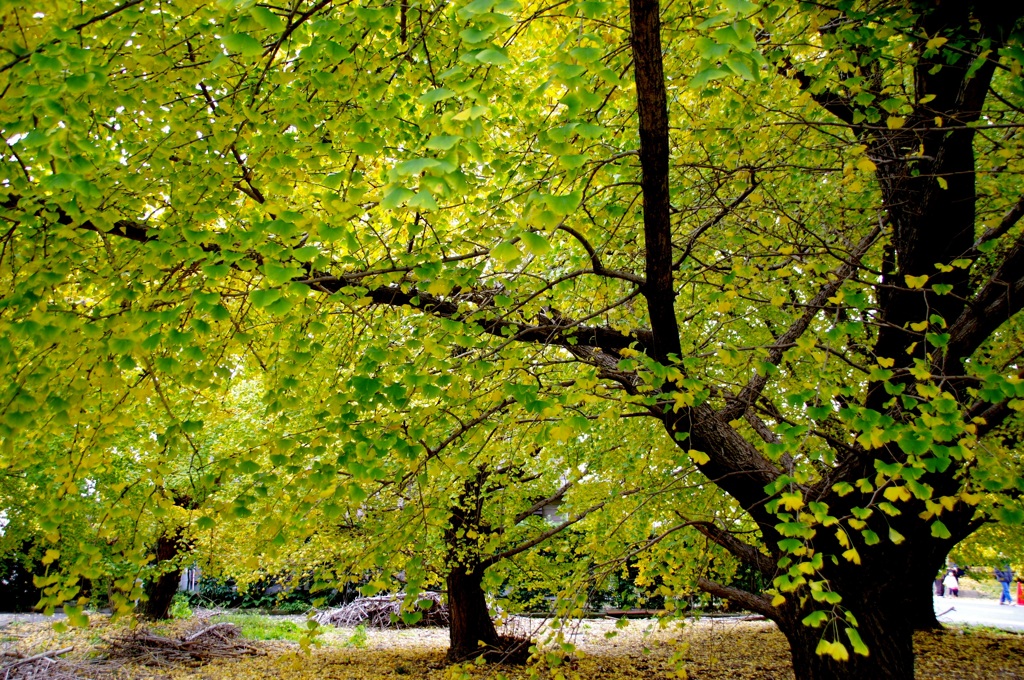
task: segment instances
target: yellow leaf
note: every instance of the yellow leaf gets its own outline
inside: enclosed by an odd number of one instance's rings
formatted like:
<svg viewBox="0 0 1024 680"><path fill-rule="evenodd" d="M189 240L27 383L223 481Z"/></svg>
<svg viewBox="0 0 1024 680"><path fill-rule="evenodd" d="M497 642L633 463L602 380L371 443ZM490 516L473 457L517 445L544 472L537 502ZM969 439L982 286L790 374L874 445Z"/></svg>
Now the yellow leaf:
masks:
<svg viewBox="0 0 1024 680"><path fill-rule="evenodd" d="M881 494L894 503L897 501L910 501L910 493L905 486L891 486L885 489Z"/></svg>
<svg viewBox="0 0 1024 680"><path fill-rule="evenodd" d="M53 562L59 558L60 554L59 550L48 549L45 554L41 561L45 566Z"/></svg>
<svg viewBox="0 0 1024 680"><path fill-rule="evenodd" d="M855 166L860 170L868 173L873 172L878 168L868 157L864 157L855 162Z"/></svg>
<svg viewBox="0 0 1024 680"><path fill-rule="evenodd" d="M888 368L894 366L894 359L885 357L879 357L876 361L880 367L884 368Z"/></svg>
<svg viewBox="0 0 1024 680"><path fill-rule="evenodd" d="M798 492L792 493L783 493L780 498L779 505L790 511L798 510L804 506L804 502L802 498L802 494Z"/></svg>
<svg viewBox="0 0 1024 680"><path fill-rule="evenodd" d="M861 562L858 551L854 548L850 548L842 553L842 556L849 561L850 561L857 565L861 564Z"/></svg>
<svg viewBox="0 0 1024 680"><path fill-rule="evenodd" d="M927 41L925 45L926 49L936 49L940 47L946 43L948 39L944 37L934 37Z"/></svg>
<svg viewBox="0 0 1024 680"><path fill-rule="evenodd" d="M898 129L902 127L905 122L905 117L889 116L887 119L887 127L890 129Z"/></svg>
<svg viewBox="0 0 1024 680"><path fill-rule="evenodd" d="M970 505L977 505L983 497L979 494L972 494L966 491L963 491L960 497L964 502Z"/></svg>
<svg viewBox="0 0 1024 680"><path fill-rule="evenodd" d="M692 406L695 400L693 394L686 392L676 392L672 395L674 400L673 411L677 412L685 407Z"/></svg>
<svg viewBox="0 0 1024 680"><path fill-rule="evenodd" d="M921 289L929 279L928 275L915 276L905 275L905 280L909 288L914 289Z"/></svg>
<svg viewBox="0 0 1024 680"><path fill-rule="evenodd" d="M772 606L776 607L784 603L785 603L786 599L782 594L776 594L773 598L771 602Z"/></svg>
<svg viewBox="0 0 1024 680"><path fill-rule="evenodd" d="M919 322L910 324L911 329L917 332L921 332L928 328L929 323L926 321Z"/></svg>
<svg viewBox="0 0 1024 680"><path fill-rule="evenodd" d="M948 189L948 184L947 180L943 177L937 175L936 180L940 187L944 190Z"/></svg>
<svg viewBox="0 0 1024 680"><path fill-rule="evenodd" d="M688 455L696 464L701 465L705 465L710 461L710 457L706 453L692 449L688 451Z"/></svg>

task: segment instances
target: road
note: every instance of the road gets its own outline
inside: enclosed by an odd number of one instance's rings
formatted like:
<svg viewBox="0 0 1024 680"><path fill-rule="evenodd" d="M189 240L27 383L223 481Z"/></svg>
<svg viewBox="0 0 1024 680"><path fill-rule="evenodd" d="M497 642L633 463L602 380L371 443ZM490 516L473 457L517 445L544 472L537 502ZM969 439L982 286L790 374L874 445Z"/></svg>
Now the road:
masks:
<svg viewBox="0 0 1024 680"><path fill-rule="evenodd" d="M1011 606L999 605L997 600L992 599L970 598L934 597L934 605L936 614L940 622L944 623L982 625L1008 630L1024 632L1024 606L1017 605Z"/></svg>
<svg viewBox="0 0 1024 680"><path fill-rule="evenodd" d="M1012 631L1024 632L1024 606L1000 606L996 600L976 597L934 597L934 604L936 615L941 623L954 624L982 625ZM0 629L13 624L53 620L36 613L14 614L0 614ZM57 613L56 618L63 618L63 613Z"/></svg>

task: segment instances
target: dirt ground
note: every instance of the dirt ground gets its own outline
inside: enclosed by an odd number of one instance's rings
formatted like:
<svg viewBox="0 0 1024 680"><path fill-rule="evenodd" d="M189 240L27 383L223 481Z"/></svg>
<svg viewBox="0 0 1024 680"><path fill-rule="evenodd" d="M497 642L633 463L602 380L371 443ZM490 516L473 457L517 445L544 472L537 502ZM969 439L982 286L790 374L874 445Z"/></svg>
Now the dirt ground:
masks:
<svg viewBox="0 0 1024 680"><path fill-rule="evenodd" d="M54 632L50 623L34 621L7 622L0 630L0 653L34 654L46 650L73 646L60 678L184 680L212 680L258 678L369 680L376 678L425 678L441 680L550 678L554 680L648 680L656 678L686 678L716 680L784 680L792 677L787 643L772 623L760 621L708 620L663 626L651 620L638 620L619 630L611 620L587 620L565 629L565 640L576 648L564 661L557 658L558 645L549 642L533 667L511 669L485 665L453 670L442 664L448 636L445 629L371 630L353 635L352 629L330 629L320 636L318 644L305 653L297 643L276 640L252 642L263 654L219 660L193 668L182 665L154 667L120 661L101 662L104 640L127 629L128 622L112 623L100 616L92 618L89 628ZM979 629L953 629L916 636L917 678L931 680L1024 679L1024 636ZM538 624L530 620L514 621L515 632L533 632L534 639L543 640L552 631L527 629ZM171 635L174 626L188 626L190 622L180 622L161 632Z"/></svg>

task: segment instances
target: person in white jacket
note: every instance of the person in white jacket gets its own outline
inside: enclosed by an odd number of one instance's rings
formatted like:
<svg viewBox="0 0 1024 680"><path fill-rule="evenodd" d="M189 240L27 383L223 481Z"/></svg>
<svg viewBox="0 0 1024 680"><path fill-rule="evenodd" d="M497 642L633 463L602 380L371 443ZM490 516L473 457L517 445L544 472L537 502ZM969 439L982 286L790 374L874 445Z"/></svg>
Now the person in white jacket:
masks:
<svg viewBox="0 0 1024 680"><path fill-rule="evenodd" d="M943 579L943 584L948 594L954 597L958 597L958 580L954 570L950 570Z"/></svg>

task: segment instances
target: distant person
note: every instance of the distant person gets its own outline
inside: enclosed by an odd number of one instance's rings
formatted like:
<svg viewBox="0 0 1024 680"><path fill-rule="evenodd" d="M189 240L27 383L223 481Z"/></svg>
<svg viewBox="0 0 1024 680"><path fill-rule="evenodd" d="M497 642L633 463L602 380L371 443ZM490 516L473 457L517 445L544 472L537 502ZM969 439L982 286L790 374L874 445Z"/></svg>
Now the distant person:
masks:
<svg viewBox="0 0 1024 680"><path fill-rule="evenodd" d="M1014 573L1008 563L1004 563L1002 569L996 568L994 572L996 579L1000 584L1002 588L1000 600L1000 605L1014 605L1013 599L1010 594L1010 584L1013 580Z"/></svg>
<svg viewBox="0 0 1024 680"><path fill-rule="evenodd" d="M940 572L936 577L934 581L934 589L935 595L940 597L944 596L945 592L943 581L943 574Z"/></svg>
<svg viewBox="0 0 1024 680"><path fill-rule="evenodd" d="M943 585L950 597L958 597L959 584L955 569L951 569L947 573L943 580Z"/></svg>

